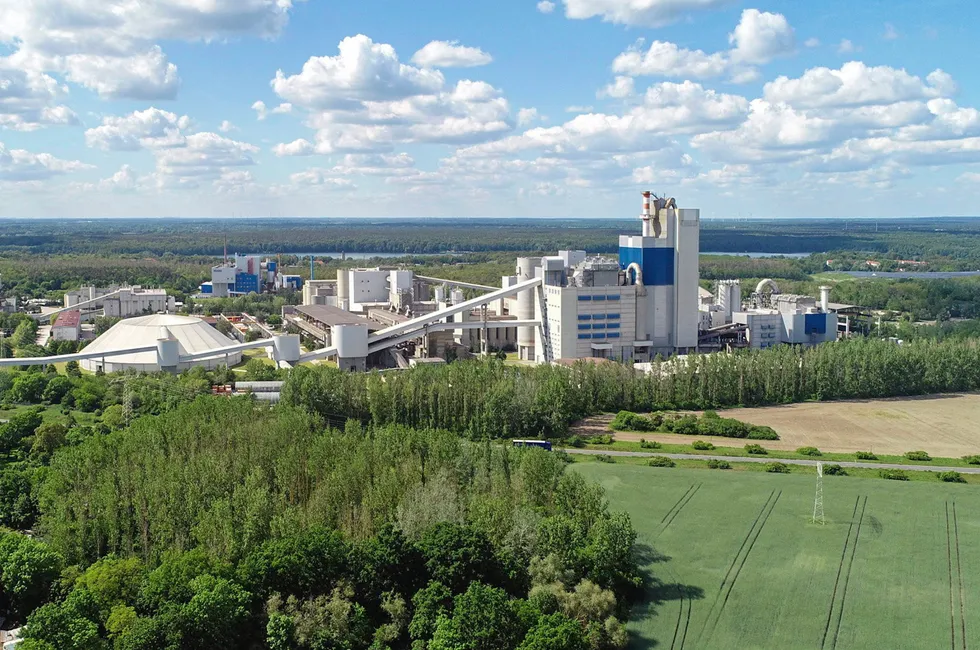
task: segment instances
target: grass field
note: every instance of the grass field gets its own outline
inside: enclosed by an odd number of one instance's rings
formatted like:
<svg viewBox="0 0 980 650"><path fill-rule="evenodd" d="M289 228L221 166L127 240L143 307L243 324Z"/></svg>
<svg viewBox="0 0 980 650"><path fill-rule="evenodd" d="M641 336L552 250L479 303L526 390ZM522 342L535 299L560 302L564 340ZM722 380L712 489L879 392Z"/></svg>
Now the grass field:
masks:
<svg viewBox="0 0 980 650"><path fill-rule="evenodd" d="M574 469L604 485L613 508L628 511L637 530L641 552L654 581L630 624L632 648L647 650L789 650L964 649L980 645L980 490L971 486L826 477L824 488L826 526L811 524L816 475L772 475L763 473L654 468L622 464L576 463Z"/></svg>

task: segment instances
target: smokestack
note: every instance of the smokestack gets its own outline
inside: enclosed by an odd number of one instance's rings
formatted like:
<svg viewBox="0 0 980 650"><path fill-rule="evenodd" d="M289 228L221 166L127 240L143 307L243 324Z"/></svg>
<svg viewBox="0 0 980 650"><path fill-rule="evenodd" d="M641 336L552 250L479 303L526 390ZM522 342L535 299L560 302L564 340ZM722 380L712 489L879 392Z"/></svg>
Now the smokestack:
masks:
<svg viewBox="0 0 980 650"><path fill-rule="evenodd" d="M819 287L820 293L821 308L824 313L829 313L829 302L830 290L831 290L829 286L823 286Z"/></svg>
<svg viewBox="0 0 980 650"><path fill-rule="evenodd" d="M645 191L642 193L643 199L641 218L642 222L642 236L651 236L651 219L652 215L651 208L651 191Z"/></svg>
<svg viewBox="0 0 980 650"><path fill-rule="evenodd" d="M315 279L314 276L314 258L311 254L310 259L310 279L311 281Z"/></svg>

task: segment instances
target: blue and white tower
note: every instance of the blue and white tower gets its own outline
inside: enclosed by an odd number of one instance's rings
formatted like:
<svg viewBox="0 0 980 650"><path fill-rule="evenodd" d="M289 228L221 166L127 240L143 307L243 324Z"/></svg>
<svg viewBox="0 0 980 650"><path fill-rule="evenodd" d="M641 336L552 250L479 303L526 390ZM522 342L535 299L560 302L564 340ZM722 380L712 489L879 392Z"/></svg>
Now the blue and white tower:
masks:
<svg viewBox="0 0 980 650"><path fill-rule="evenodd" d="M638 236L620 235L620 268L627 272L627 281L637 286L636 319L634 348L640 353L646 346L651 354L681 352L696 348L698 332L699 226L699 209L678 209L674 199L660 198L649 192L643 192L642 234Z"/></svg>

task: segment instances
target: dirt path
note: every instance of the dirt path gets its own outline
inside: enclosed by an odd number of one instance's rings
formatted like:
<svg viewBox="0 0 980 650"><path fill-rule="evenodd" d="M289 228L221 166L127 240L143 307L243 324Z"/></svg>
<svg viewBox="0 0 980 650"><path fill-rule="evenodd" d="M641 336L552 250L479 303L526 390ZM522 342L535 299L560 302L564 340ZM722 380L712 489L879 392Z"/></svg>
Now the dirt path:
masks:
<svg viewBox="0 0 980 650"><path fill-rule="evenodd" d="M911 450L924 450L934 456L955 457L980 453L980 394L951 394L879 400L810 403L758 408L735 409L718 412L721 416L734 418L752 424L770 426L780 435L780 441L765 441L765 445L773 449L792 450L802 446L814 446L826 452L872 451L878 453L899 455ZM613 415L600 415L581 421L572 427L572 433L583 435L612 433L607 427ZM672 434L642 433L616 433L616 439L636 441L641 438L670 443L688 444L698 437ZM736 446L740 441L732 440Z"/></svg>

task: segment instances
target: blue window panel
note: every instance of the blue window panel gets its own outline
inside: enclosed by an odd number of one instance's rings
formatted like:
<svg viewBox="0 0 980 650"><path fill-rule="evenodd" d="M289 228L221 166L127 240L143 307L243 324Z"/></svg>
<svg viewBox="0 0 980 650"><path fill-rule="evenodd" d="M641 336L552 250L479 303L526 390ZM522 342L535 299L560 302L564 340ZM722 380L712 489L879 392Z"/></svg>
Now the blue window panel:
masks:
<svg viewBox="0 0 980 650"><path fill-rule="evenodd" d="M592 320L592 316L589 314L579 314L578 316L578 320L581 321L585 321Z"/></svg>
<svg viewBox="0 0 980 650"><path fill-rule="evenodd" d="M606 299L610 301L617 301L621 299L621 295L608 295L607 294Z"/></svg>
<svg viewBox="0 0 980 650"><path fill-rule="evenodd" d="M620 319L621 315L617 313L615 314L609 314L605 315L606 318L612 320L616 320Z"/></svg>
<svg viewBox="0 0 980 650"><path fill-rule="evenodd" d="M584 295L579 295L578 298L579 301L590 301L592 300L592 296Z"/></svg>
<svg viewBox="0 0 980 650"><path fill-rule="evenodd" d="M578 326L578 330L589 330L593 327L589 324L579 324Z"/></svg>
<svg viewBox="0 0 980 650"><path fill-rule="evenodd" d="M608 333L607 338L612 339L616 339L620 338L620 333Z"/></svg>
<svg viewBox="0 0 980 650"><path fill-rule="evenodd" d="M594 327L594 329L604 329L606 328L606 324L595 324Z"/></svg>
<svg viewBox="0 0 980 650"><path fill-rule="evenodd" d="M604 301L606 300L606 296L604 295L596 295L592 297L593 301Z"/></svg>
<svg viewBox="0 0 980 650"><path fill-rule="evenodd" d="M582 340L591 339L593 335L589 334L578 334L578 339Z"/></svg>
<svg viewBox="0 0 980 650"><path fill-rule="evenodd" d="M673 248L636 248L620 247L620 266L624 271L631 263L636 263L641 267L643 278L643 283L648 286L669 286L674 284L674 264L675 252Z"/></svg>
<svg viewBox="0 0 980 650"><path fill-rule="evenodd" d="M603 314L594 314L592 318L594 319L592 320L605 320L607 315Z"/></svg>
<svg viewBox="0 0 980 650"><path fill-rule="evenodd" d="M607 334L603 333L596 333L598 334L593 334L592 337L594 339L605 339Z"/></svg>
<svg viewBox="0 0 980 650"><path fill-rule="evenodd" d="M619 323L608 323L607 328L608 329L620 329L621 324Z"/></svg>
<svg viewBox="0 0 980 650"><path fill-rule="evenodd" d="M826 330L827 318L826 314L806 314L804 323L805 329L805 333L809 335L814 333L825 334Z"/></svg>

